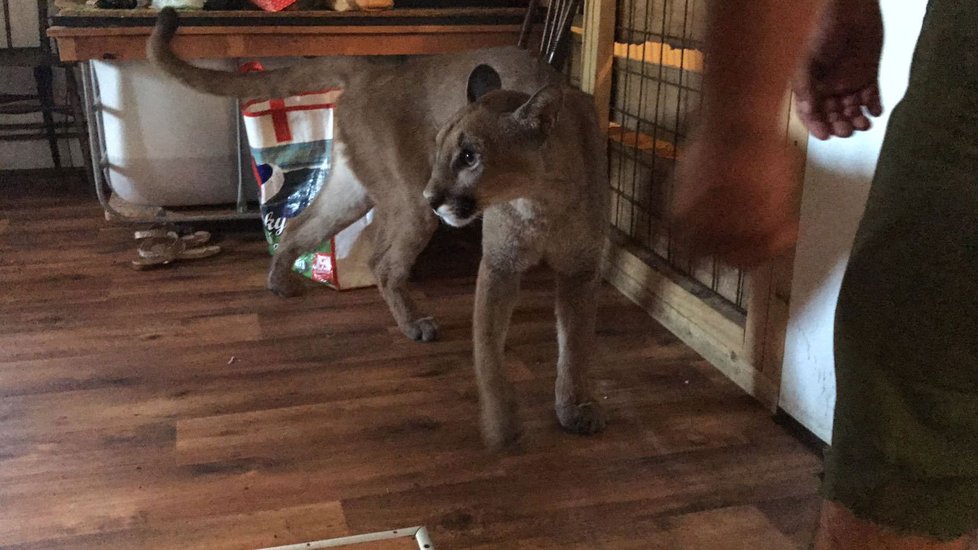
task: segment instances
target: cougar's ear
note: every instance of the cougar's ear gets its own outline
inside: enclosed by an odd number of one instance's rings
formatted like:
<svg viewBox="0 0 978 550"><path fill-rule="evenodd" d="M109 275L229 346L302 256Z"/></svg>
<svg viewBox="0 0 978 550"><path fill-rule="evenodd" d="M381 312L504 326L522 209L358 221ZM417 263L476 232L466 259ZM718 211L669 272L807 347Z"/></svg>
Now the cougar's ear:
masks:
<svg viewBox="0 0 978 550"><path fill-rule="evenodd" d="M555 125L563 102L563 91L559 85L548 85L539 90L525 103L516 110L512 115L518 124L534 137L544 139L548 136Z"/></svg>
<svg viewBox="0 0 978 550"><path fill-rule="evenodd" d="M502 85L500 75L490 66L485 64L481 64L473 69L469 76L467 86L467 95L469 102L474 102L487 93L500 89Z"/></svg>

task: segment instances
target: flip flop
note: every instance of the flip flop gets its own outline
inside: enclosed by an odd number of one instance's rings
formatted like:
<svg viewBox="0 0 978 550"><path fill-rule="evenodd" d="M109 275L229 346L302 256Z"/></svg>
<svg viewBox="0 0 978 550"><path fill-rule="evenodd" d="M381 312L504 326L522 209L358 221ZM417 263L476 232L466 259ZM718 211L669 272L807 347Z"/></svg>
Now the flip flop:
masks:
<svg viewBox="0 0 978 550"><path fill-rule="evenodd" d="M146 239L157 238L174 240L178 238L178 234L175 231L158 228L149 230L137 231L134 234L134 238L138 241ZM209 242L211 235L208 231L195 231L197 232L180 237L189 247L198 246Z"/></svg>
<svg viewBox="0 0 978 550"><path fill-rule="evenodd" d="M139 258L132 261L132 268L139 270L143 270L166 265L181 260L194 260L214 256L222 250L218 245L199 246L208 241L210 237L209 233L202 231L181 238L174 231L154 230L136 232L135 237L140 240L137 250Z"/></svg>

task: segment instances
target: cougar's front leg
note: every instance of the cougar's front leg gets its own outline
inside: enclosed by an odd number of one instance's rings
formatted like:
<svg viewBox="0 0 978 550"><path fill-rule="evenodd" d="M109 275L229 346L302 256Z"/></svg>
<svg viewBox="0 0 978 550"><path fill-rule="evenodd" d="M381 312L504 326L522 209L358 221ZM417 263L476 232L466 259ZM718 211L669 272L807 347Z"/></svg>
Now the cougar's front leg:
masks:
<svg viewBox="0 0 978 550"><path fill-rule="evenodd" d="M493 449L499 449L517 440L520 434L515 391L505 374L504 349L510 319L516 302L520 284L520 273L493 268L484 256L480 266L477 284L473 324L474 344L474 359L480 402L482 435L486 445Z"/></svg>
<svg viewBox="0 0 978 550"><path fill-rule="evenodd" d="M605 417L602 409L592 396L588 371L592 363L595 346L595 329L599 280L595 272L587 272L579 274L558 274L556 289L556 310L559 353L555 391L556 395L556 411L560 424L567 430L580 434L591 434L601 431L605 426Z"/></svg>

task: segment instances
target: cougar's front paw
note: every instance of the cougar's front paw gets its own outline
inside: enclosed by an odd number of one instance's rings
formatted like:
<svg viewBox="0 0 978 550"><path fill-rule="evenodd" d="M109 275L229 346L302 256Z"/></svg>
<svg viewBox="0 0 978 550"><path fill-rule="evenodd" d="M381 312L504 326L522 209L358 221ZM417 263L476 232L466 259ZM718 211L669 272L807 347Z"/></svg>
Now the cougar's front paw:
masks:
<svg viewBox="0 0 978 550"><path fill-rule="evenodd" d="M405 327L401 329L407 337L415 341L426 342L431 342L437 340L438 336L438 325L432 317L424 317L411 322Z"/></svg>
<svg viewBox="0 0 978 550"><path fill-rule="evenodd" d="M499 451L511 448L521 439L522 431L515 410L506 414L496 415L483 415L482 422L482 435L484 443L489 450L494 451Z"/></svg>
<svg viewBox="0 0 978 550"><path fill-rule="evenodd" d="M286 298L298 296L303 294L305 290L304 282L298 277L289 272L282 274L270 271L267 282L267 288L276 295L282 298Z"/></svg>
<svg viewBox="0 0 978 550"><path fill-rule="evenodd" d="M579 403L570 402L557 405L556 410L559 422L563 428L571 432L582 435L591 435L602 431L606 426L606 416L601 406L596 402L589 400Z"/></svg>

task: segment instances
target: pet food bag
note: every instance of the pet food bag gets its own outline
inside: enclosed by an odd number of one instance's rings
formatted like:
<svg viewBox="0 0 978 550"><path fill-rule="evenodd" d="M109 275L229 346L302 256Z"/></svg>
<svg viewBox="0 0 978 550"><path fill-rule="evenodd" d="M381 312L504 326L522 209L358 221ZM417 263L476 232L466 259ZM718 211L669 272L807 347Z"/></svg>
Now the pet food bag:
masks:
<svg viewBox="0 0 978 550"><path fill-rule="evenodd" d="M260 186L261 215L270 252L274 253L284 230L289 222L311 203L326 182L331 169L334 105L343 91L338 89L327 89L284 98L249 101L242 105L242 116L254 163L255 174ZM316 248L300 256L293 267L295 271L313 280L325 283L339 290L375 285L368 263L371 248L371 212ZM255 62L242 66L242 71L262 70L261 65Z"/></svg>

